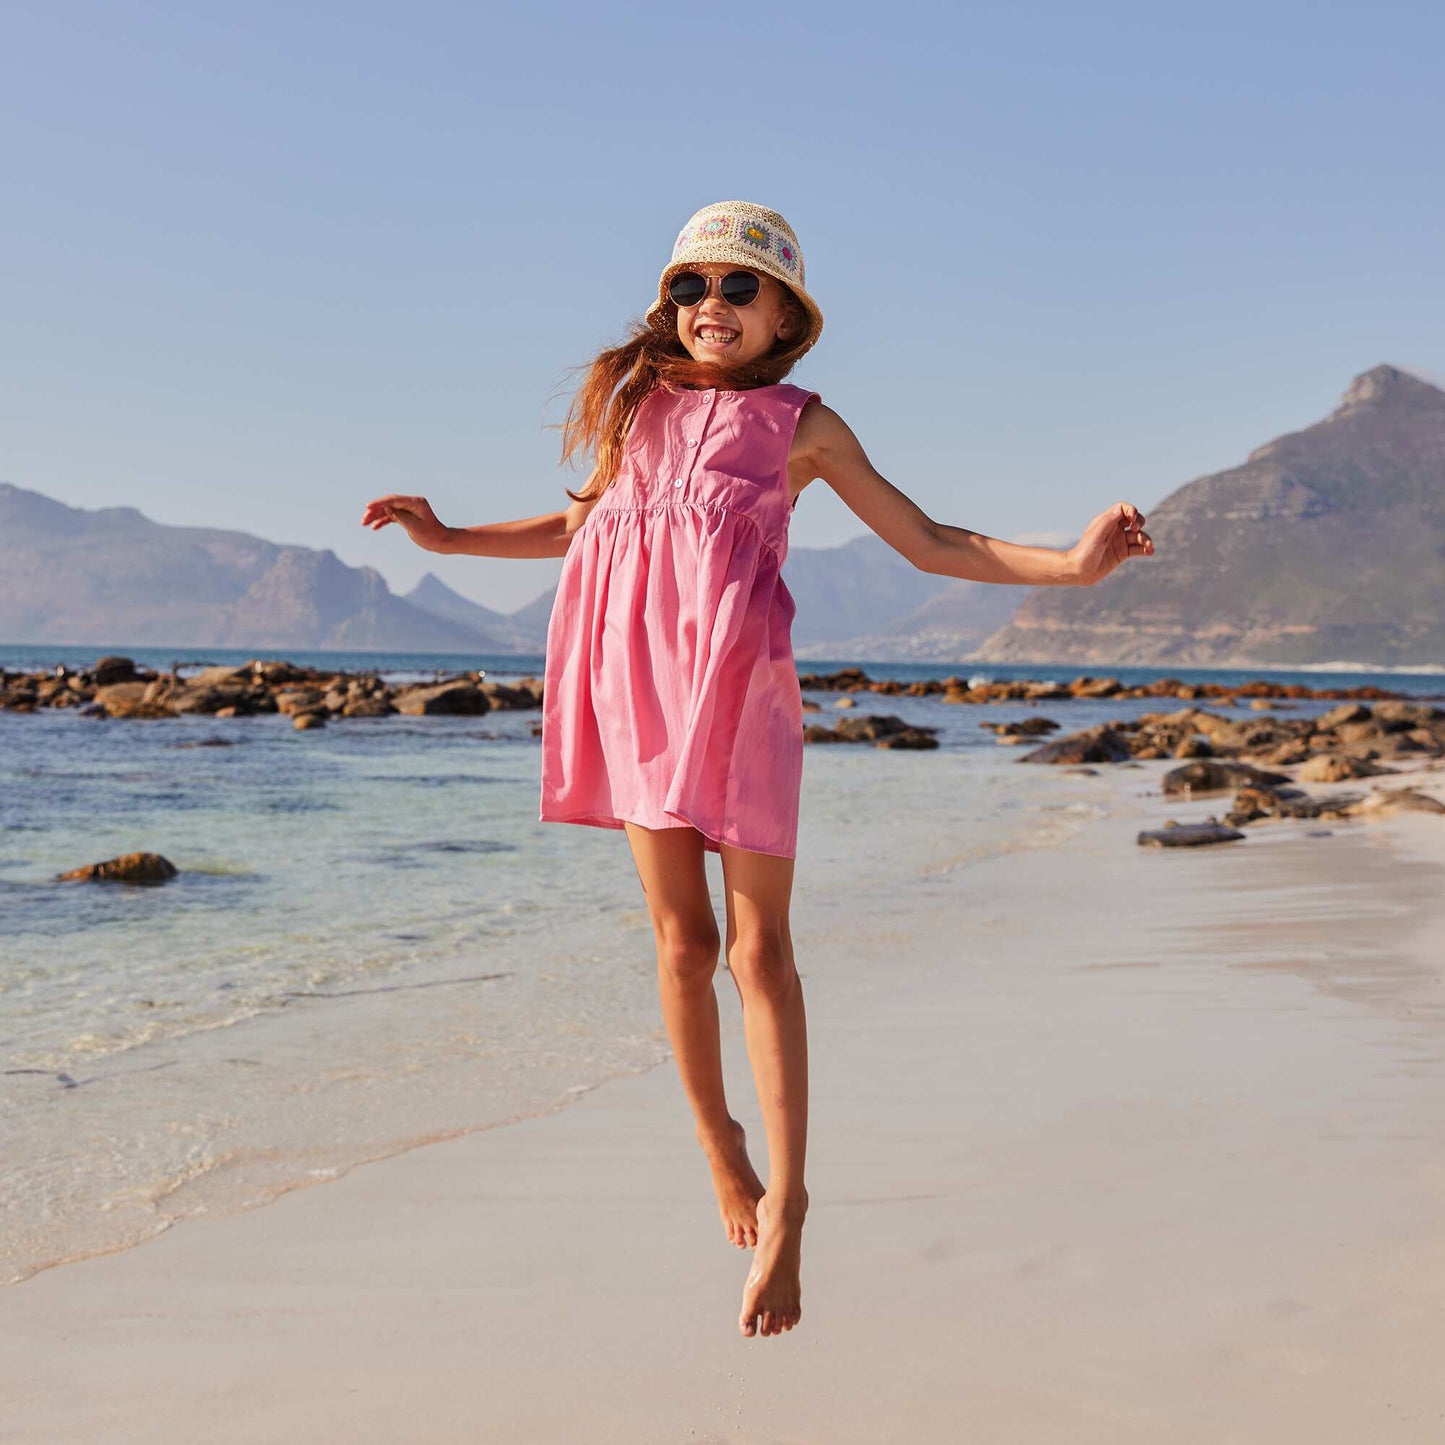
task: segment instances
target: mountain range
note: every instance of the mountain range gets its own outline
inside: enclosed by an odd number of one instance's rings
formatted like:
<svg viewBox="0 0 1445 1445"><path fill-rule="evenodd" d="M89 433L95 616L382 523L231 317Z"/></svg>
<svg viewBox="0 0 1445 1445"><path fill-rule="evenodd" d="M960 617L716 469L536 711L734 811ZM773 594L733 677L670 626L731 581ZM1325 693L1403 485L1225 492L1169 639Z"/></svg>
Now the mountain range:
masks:
<svg viewBox="0 0 1445 1445"><path fill-rule="evenodd" d="M1261 446L1240 466L1191 481L1149 511L1156 557L1129 564L1089 589L995 587L922 573L871 533L832 548L791 547L782 573L796 602L793 647L799 660L841 660L1234 666L1355 662L1372 667L1445 664L1445 392L1397 368L1382 365L1355 378L1338 409L1320 423ZM129 506L85 510L0 482L0 639L26 643L539 654L544 646L553 589L507 614L462 597L430 572L404 596L395 595L375 568L347 566L331 551L276 544L239 531L160 525Z"/></svg>
<svg viewBox="0 0 1445 1445"><path fill-rule="evenodd" d="M1013 618L976 652L980 661L1223 667L1349 663L1388 667L1445 665L1445 391L1395 367L1381 365L1355 378L1337 409L1319 423L1261 445L1239 466L1188 482L1148 512L1147 525L1157 547L1152 561L1129 563L1091 589L1036 589Z"/></svg>
<svg viewBox="0 0 1445 1445"><path fill-rule="evenodd" d="M39 493L0 482L0 638L26 643L485 653L493 655L540 654L544 648L553 588L511 614L496 611L463 597L430 572L404 596L396 596L375 568L347 566L331 551L276 544L242 532L158 524L133 508L74 509ZM995 629L1022 597L1016 589L992 589L920 573L872 534L831 549L792 548L784 573L798 606L793 638L800 657L859 656L854 641L866 634L876 657L927 655L928 633L914 630L910 618L925 619L949 646L976 645Z"/></svg>

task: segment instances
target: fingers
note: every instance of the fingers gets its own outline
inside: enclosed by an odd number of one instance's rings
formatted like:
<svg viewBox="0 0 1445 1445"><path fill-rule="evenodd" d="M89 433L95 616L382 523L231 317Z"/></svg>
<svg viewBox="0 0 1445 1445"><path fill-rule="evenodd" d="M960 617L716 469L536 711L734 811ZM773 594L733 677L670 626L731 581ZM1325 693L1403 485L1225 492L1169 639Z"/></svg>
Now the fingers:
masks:
<svg viewBox="0 0 1445 1445"><path fill-rule="evenodd" d="M1146 518L1133 503L1120 502L1115 505L1113 512L1121 527L1125 546L1123 555L1118 559L1128 556L1153 555L1154 550L1153 540L1144 529Z"/></svg>
<svg viewBox="0 0 1445 1445"><path fill-rule="evenodd" d="M369 502L364 509L360 524L378 530L390 522L399 521L398 513L407 512L424 515L428 505L425 498L400 494L389 494Z"/></svg>

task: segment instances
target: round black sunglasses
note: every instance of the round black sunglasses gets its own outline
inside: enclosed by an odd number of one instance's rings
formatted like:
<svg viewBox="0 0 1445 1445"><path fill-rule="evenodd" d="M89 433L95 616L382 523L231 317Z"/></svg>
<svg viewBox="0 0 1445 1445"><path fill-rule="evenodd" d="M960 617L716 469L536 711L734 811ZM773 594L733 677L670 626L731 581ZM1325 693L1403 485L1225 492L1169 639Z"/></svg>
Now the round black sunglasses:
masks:
<svg viewBox="0 0 1445 1445"><path fill-rule="evenodd" d="M751 271L737 270L718 278L718 292L722 300L733 307L745 307L756 300L762 288L761 277ZM701 303L708 294L712 279L698 272L682 271L673 276L668 285L668 296L680 308L691 308Z"/></svg>

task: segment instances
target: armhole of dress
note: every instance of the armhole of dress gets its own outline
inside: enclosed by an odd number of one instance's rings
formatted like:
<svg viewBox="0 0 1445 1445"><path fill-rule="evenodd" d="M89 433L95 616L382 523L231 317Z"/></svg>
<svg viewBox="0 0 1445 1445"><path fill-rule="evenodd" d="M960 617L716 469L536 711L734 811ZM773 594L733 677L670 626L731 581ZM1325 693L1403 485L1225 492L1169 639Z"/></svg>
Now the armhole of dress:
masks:
<svg viewBox="0 0 1445 1445"><path fill-rule="evenodd" d="M795 411L792 425L787 436L782 469L784 488L789 487L788 469L793 441L804 411L814 401L821 403L821 395L816 392L805 392ZM794 496L790 500L788 512L789 517L795 509L798 497ZM797 388L801 393L804 388Z"/></svg>
<svg viewBox="0 0 1445 1445"><path fill-rule="evenodd" d="M796 389L803 394L795 410L792 423L787 436L787 449L785 453L784 464L786 468L788 458L791 453L791 448L797 429L801 422L801 418L808 405L815 401L821 403L821 394L814 392L806 392L801 388Z"/></svg>

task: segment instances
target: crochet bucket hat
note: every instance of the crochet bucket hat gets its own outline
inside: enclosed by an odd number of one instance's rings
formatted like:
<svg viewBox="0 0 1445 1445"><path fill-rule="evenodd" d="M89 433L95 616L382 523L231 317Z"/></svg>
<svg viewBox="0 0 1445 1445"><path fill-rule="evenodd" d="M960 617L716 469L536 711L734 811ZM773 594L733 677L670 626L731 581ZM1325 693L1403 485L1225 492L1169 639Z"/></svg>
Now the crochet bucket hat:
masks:
<svg viewBox="0 0 1445 1445"><path fill-rule="evenodd" d="M732 263L771 276L786 285L797 298L808 316L808 330L793 349L799 357L817 342L823 326L822 313L805 288L804 260L794 231L778 212L744 201L726 201L701 208L682 228L674 245L671 260L659 279L658 298L645 313L652 324L670 321L676 309L666 292L673 275L699 263Z"/></svg>

